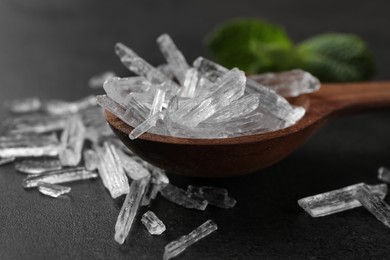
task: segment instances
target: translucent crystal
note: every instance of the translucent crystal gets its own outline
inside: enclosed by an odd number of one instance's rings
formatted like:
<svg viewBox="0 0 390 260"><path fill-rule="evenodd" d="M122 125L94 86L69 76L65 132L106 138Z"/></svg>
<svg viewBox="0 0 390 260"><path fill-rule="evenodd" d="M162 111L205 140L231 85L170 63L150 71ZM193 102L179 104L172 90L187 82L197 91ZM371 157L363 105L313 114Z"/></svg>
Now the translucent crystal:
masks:
<svg viewBox="0 0 390 260"><path fill-rule="evenodd" d="M41 107L41 102L38 98L34 97L29 98L19 99L13 100L9 100L4 102L4 107L9 111L13 113L30 113L39 111Z"/></svg>
<svg viewBox="0 0 390 260"><path fill-rule="evenodd" d="M144 105L148 108L150 109L152 108L152 104L154 99L154 96L149 93L141 93L134 92L130 93L131 96L132 97L138 102ZM129 96L128 98L130 98Z"/></svg>
<svg viewBox="0 0 390 260"><path fill-rule="evenodd" d="M380 167L378 170L378 179L387 183L390 183L390 170L385 167Z"/></svg>
<svg viewBox="0 0 390 260"><path fill-rule="evenodd" d="M226 189L214 187L207 186L197 187L190 185L189 185L186 192L192 196L200 197L199 198L207 200L208 204L222 208L231 208L235 206L236 202L236 200L228 196L228 193Z"/></svg>
<svg viewBox="0 0 390 260"><path fill-rule="evenodd" d="M117 149L117 153L119 157L124 170L128 177L134 180L138 180L147 177L151 176L150 175L149 171L139 163L131 157L127 155L122 151Z"/></svg>
<svg viewBox="0 0 390 260"><path fill-rule="evenodd" d="M249 94L251 95L246 95L232 102L229 105L222 109L217 112L209 118L204 121L206 123L216 123L230 121L230 120L235 118L244 116L250 113L256 109L258 107L259 103L259 96L256 94Z"/></svg>
<svg viewBox="0 0 390 260"><path fill-rule="evenodd" d="M97 147L96 150L98 154L100 161L98 168L99 174L105 187L108 189L113 199L125 194L129 193L129 187L128 180L124 171L122 163L120 158L116 150L115 146L105 141L103 147Z"/></svg>
<svg viewBox="0 0 390 260"><path fill-rule="evenodd" d="M0 158L0 166L8 164L14 162L16 158L14 157L9 157L7 158Z"/></svg>
<svg viewBox="0 0 390 260"><path fill-rule="evenodd" d="M144 77L153 84L162 84L168 89L176 92L179 86L167 77L161 72L148 63L140 57L132 50L123 44L118 42L115 46L116 53L120 58L122 63L131 71L140 76Z"/></svg>
<svg viewBox="0 0 390 260"><path fill-rule="evenodd" d="M42 158L38 159L28 159L18 162L15 163L15 169L20 172L28 174L37 175L43 174L44 173L50 171L58 170L62 168L62 166L59 160L55 158Z"/></svg>
<svg viewBox="0 0 390 260"><path fill-rule="evenodd" d="M163 55L167 61L175 76L182 86L183 84L184 86L185 76L185 75L189 68L190 68L182 53L180 52L173 41L170 37L170 36L166 34L163 34L157 38L157 43Z"/></svg>
<svg viewBox="0 0 390 260"><path fill-rule="evenodd" d="M156 216L154 212L150 211L146 211L148 212L144 213L141 219L141 221L147 229L149 233L155 235L159 235L163 233L166 229L166 228L163 222Z"/></svg>
<svg viewBox="0 0 390 260"><path fill-rule="evenodd" d="M280 95L286 97L293 97L298 96L302 94L310 93L316 91L320 88L320 83L318 79L311 74L305 71L298 69L276 73L267 73L251 76L251 78L263 85L273 90Z"/></svg>
<svg viewBox="0 0 390 260"><path fill-rule="evenodd" d="M24 135L6 136L0 137L0 157L30 157L53 156L57 156L61 148L60 144L56 135L52 134L53 135Z"/></svg>
<svg viewBox="0 0 390 260"><path fill-rule="evenodd" d="M176 240L171 242L165 246L163 259L166 260L170 259L178 255L188 248L190 246L201 239L207 236L216 230L217 230L217 226L212 220L208 220L200 226L187 235L185 235Z"/></svg>
<svg viewBox="0 0 390 260"><path fill-rule="evenodd" d="M134 106L132 110L127 110L122 106L117 103L107 96L106 95L96 96L99 105L113 114L119 118L127 124L134 127L138 125L145 120L149 112L150 111L141 104L137 104L137 106ZM132 99L128 99L134 101L136 104L137 102Z"/></svg>
<svg viewBox="0 0 390 260"><path fill-rule="evenodd" d="M371 192L369 188L365 185L360 185L357 189L355 196L356 199L369 211L380 221L386 226L390 228L390 206L379 196Z"/></svg>
<svg viewBox="0 0 390 260"><path fill-rule="evenodd" d="M158 66L157 65L157 69L162 72L165 76L172 80L174 78L174 74L171 67L170 68L169 64L162 64Z"/></svg>
<svg viewBox="0 0 390 260"><path fill-rule="evenodd" d="M141 206L146 206L150 204L151 200L155 199L155 198L160 190L164 188L169 182L169 180L163 171L163 170L158 168L151 165L144 165L149 168L152 173L152 177L151 180L148 185L141 202Z"/></svg>
<svg viewBox="0 0 390 260"><path fill-rule="evenodd" d="M77 113L83 110L91 107L96 106L96 97L94 96L88 96L84 98L77 101L72 102L68 102L59 100L51 100L44 103L44 109L48 114L55 115L64 115Z"/></svg>
<svg viewBox="0 0 390 260"><path fill-rule="evenodd" d="M76 166L80 162L82 155L82 150L84 142L85 128L81 119L79 116L72 116L69 120L65 128L62 133L61 137L61 141L63 149L60 151L59 158L63 166Z"/></svg>
<svg viewBox="0 0 390 260"><path fill-rule="evenodd" d="M110 71L106 71L102 73L94 76L90 78L88 82L88 86L91 88L102 88L104 83L108 80L114 77L116 77L116 75L114 72Z"/></svg>
<svg viewBox="0 0 390 260"><path fill-rule="evenodd" d="M192 68L191 68L186 71L183 84L182 90L180 95L181 97L192 98L195 96L196 88L198 84L199 78L198 72L196 69Z"/></svg>
<svg viewBox="0 0 390 260"><path fill-rule="evenodd" d="M94 170L98 169L99 164L99 162L100 164L98 155L94 150L90 149L87 149L83 151L83 156L85 168L90 171L94 171Z"/></svg>
<svg viewBox="0 0 390 260"><path fill-rule="evenodd" d="M82 167L75 168L69 168L58 170L47 172L45 174L34 176L29 176L23 180L23 187L28 188L37 187L39 182L44 182L53 184L71 182L75 181L88 179L97 178L98 176L97 174L86 170Z"/></svg>
<svg viewBox="0 0 390 260"><path fill-rule="evenodd" d="M71 190L71 188L54 184L52 184L44 182L39 182L38 185L38 189L41 193L55 198L59 197L59 196L70 192Z"/></svg>
<svg viewBox="0 0 390 260"><path fill-rule="evenodd" d="M194 127L211 116L216 112L226 106L231 102L239 98L244 94L245 84L245 76L243 72L237 69L233 69L225 74L216 84L214 93L207 97L199 103L197 101L199 100L190 101L186 104L179 108L172 116L172 120L177 123L184 125L188 127Z"/></svg>
<svg viewBox="0 0 390 260"><path fill-rule="evenodd" d="M124 106L125 104L126 96L133 92L148 92L152 85L150 82L143 77L133 77L123 78L115 77L108 80L104 83L104 89L109 97L113 99L116 102Z"/></svg>
<svg viewBox="0 0 390 260"><path fill-rule="evenodd" d="M31 115L18 117L10 119L7 123L7 131L11 134L39 133L54 132L52 131L62 130L65 126L69 117L59 116L53 116L37 114L33 114Z"/></svg>
<svg viewBox="0 0 390 260"><path fill-rule="evenodd" d="M133 222L136 214L138 210L141 199L144 193L146 187L149 181L149 177L138 180L135 180L131 182L130 190L126 197L119 214L115 227L115 239L119 244L123 244L130 231Z"/></svg>
<svg viewBox="0 0 390 260"><path fill-rule="evenodd" d="M167 184L160 192L161 195L168 200L176 204L186 208L190 208L200 210L205 210L208 204L206 200L202 200L197 198L191 197L186 193L186 191L171 184Z"/></svg>
<svg viewBox="0 0 390 260"><path fill-rule="evenodd" d="M351 209L357 207L361 206L360 202L355 199L355 194L359 188L365 185L364 183L359 183L354 185L348 186L343 188L320 194L308 197L298 200L298 204L308 213L313 217L319 217L324 216ZM379 185L368 185L367 187L375 194L383 198L387 195L387 184L381 184Z"/></svg>

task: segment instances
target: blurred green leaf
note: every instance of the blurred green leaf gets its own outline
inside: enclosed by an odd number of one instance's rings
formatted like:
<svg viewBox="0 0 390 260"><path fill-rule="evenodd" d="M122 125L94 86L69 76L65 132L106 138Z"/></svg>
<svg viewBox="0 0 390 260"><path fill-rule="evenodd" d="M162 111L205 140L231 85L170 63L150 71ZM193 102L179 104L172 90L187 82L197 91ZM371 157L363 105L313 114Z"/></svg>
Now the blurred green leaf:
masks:
<svg viewBox="0 0 390 260"><path fill-rule="evenodd" d="M260 73L272 71L280 71L298 68L306 70L318 77L322 81L332 82L353 81L359 81L371 79L375 72L375 67L372 55L364 41L355 35L335 33L329 33L315 36L306 40L295 47L287 35L282 27L273 24L259 19L236 19L224 23L215 28L206 39L206 43L213 59L227 67L237 67L249 73Z"/></svg>
<svg viewBox="0 0 390 260"><path fill-rule="evenodd" d="M236 19L220 25L208 36L206 43L210 52L215 60L227 67L237 67L251 73L255 73L261 71L282 70L290 67L293 58L291 54L293 46L292 43L282 27L257 19Z"/></svg>
<svg viewBox="0 0 390 260"><path fill-rule="evenodd" d="M363 40L354 35L335 33L327 33L310 38L297 46L297 51L299 55L300 62L299 67L310 72L322 80L327 82L334 81L340 82L345 81L359 81L371 79L375 72L375 68L372 55Z"/></svg>

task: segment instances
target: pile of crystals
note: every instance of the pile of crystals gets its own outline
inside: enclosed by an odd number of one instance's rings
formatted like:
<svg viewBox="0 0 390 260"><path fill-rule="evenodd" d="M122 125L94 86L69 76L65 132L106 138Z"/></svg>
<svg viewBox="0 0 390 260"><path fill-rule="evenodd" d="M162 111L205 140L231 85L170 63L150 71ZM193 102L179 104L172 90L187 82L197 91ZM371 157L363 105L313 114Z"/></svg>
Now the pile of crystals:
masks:
<svg viewBox="0 0 390 260"><path fill-rule="evenodd" d="M70 102L54 100L42 101L37 98L28 98L5 102L5 108L13 114L3 123L0 139L0 166L14 162L15 169L19 172L27 175L22 184L24 188L37 188L41 193L56 198L71 191L71 187L63 186L58 184L100 177L113 199L126 195L115 226L115 239L118 243L123 244L129 233L135 218L140 207L149 205L159 192L162 197L182 207L199 210L205 210L208 205L227 209L235 206L236 200L230 197L226 189L205 186L197 187L191 185L185 190L170 184L168 179L163 170L151 165L132 153L116 138L104 119L103 109L97 106L95 97L88 97L78 101ZM189 234L169 243L165 248L164 259L169 259L183 252L187 247L216 230L217 226L212 220L208 220ZM150 210L143 214L141 220L150 234L158 235L166 230L165 224ZM95 87L113 74L104 74L90 80L90 86Z"/></svg>
<svg viewBox="0 0 390 260"><path fill-rule="evenodd" d="M107 95L97 96L98 103L126 123L134 128L129 137L134 139L147 132L163 135L192 138L224 138L273 131L293 125L305 115L305 108L291 105L282 95L289 97L312 92L320 89L320 83L317 78L302 70L295 70L279 73L270 73L259 76L254 80L245 76L244 72L236 68L230 70L220 65L202 57L197 58L191 67L168 35L164 34L157 38L157 43L168 64L154 67L129 48L121 43L115 44L115 50L123 65L138 76L124 78L114 77L107 80L103 85Z"/></svg>
<svg viewBox="0 0 390 260"><path fill-rule="evenodd" d="M390 207L384 200L388 190L387 183L390 183L390 170L381 166L378 171L378 179L386 183L375 185L368 185L364 183L360 183L324 193L300 199L298 203L303 209L313 217L319 217L328 215L362 206L363 206L385 225L390 228Z"/></svg>

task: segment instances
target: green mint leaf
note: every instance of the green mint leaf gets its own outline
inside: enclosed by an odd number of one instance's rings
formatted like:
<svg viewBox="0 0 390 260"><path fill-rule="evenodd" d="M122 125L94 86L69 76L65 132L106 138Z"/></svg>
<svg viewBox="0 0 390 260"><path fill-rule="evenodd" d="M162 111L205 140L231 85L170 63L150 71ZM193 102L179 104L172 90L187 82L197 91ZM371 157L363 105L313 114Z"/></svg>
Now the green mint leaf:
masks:
<svg viewBox="0 0 390 260"><path fill-rule="evenodd" d="M259 19L236 19L222 24L215 29L206 39L207 46L214 60L229 68L233 67L237 67L249 73L255 73L269 71L279 71L292 68L295 62L295 58L292 43L282 27L275 25Z"/></svg>
<svg viewBox="0 0 390 260"><path fill-rule="evenodd" d="M312 37L306 40L297 46L297 51L300 63L299 67L308 71L318 77L322 81L333 82L361 81L371 79L375 72L375 68L372 55L364 41L355 35L335 33L328 33Z"/></svg>

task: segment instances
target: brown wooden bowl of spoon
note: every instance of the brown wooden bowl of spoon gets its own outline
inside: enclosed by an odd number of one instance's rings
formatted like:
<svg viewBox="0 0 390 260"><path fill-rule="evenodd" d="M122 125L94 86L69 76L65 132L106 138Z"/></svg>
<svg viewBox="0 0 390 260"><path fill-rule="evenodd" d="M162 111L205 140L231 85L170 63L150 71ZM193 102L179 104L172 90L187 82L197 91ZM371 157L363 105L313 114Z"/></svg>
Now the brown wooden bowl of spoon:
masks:
<svg viewBox="0 0 390 260"><path fill-rule="evenodd" d="M231 138L213 139L204 139L182 138L145 133L137 139L131 141L127 135L134 129L109 112L104 112L107 121L115 133L127 147L144 160L167 171L183 175L201 177L226 177L242 175L258 171L276 163L290 154L294 151L330 119L335 116L375 108L390 108L390 82L367 82L365 83L331 84L323 84L322 88L317 92L290 100L292 104L308 107L306 115L294 125L285 129L272 132Z"/></svg>

